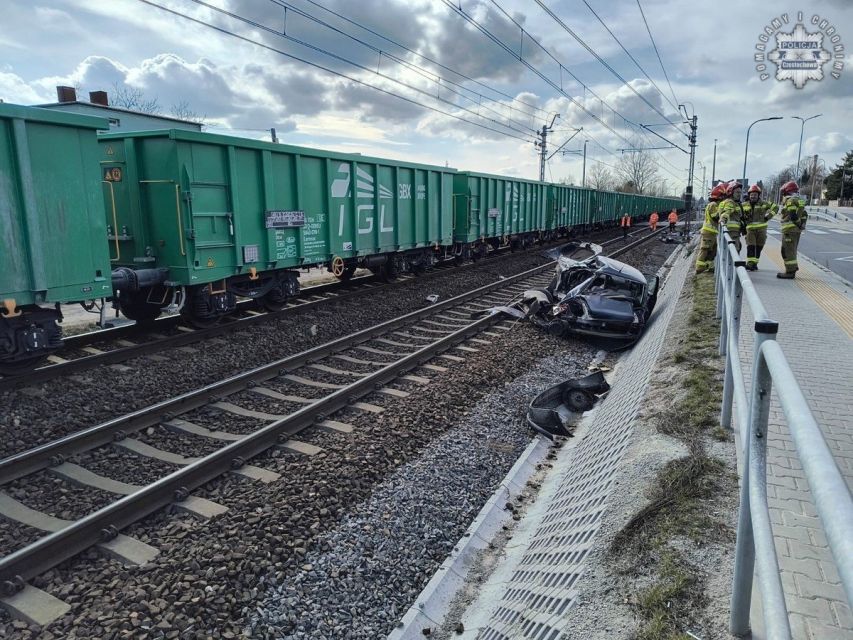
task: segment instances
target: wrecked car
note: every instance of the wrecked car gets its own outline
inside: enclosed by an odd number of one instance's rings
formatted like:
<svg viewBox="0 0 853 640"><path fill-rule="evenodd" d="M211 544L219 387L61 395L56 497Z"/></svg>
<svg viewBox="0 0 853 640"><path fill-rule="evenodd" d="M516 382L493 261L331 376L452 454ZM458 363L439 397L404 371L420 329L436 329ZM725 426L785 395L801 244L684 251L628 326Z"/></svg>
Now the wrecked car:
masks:
<svg viewBox="0 0 853 640"><path fill-rule="evenodd" d="M658 276L645 276L635 268L619 261L600 255L601 247L593 244L569 243L546 254L557 260L556 275L547 288L525 291L511 307L516 311L513 315L526 318L538 326L557 336L573 334L613 340L633 342L640 337L656 303L659 284Z"/></svg>

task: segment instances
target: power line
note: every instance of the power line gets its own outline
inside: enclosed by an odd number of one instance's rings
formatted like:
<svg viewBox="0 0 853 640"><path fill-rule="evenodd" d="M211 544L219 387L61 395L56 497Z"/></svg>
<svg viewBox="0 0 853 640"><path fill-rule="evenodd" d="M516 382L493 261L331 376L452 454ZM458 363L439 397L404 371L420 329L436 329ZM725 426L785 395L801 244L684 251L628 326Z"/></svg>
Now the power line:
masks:
<svg viewBox="0 0 853 640"><path fill-rule="evenodd" d="M442 0L453 12L459 15L484 35L521 63L557 91L566 97L574 104L596 121L615 135L628 142L628 138L625 138L598 116L592 112L575 98L564 91L564 89L524 59L522 55L516 53L505 43L459 6L454 5L450 0ZM577 82L585 86L567 69L557 61L561 68L569 72ZM534 42L550 55L534 38ZM508 16L510 20L518 26L514 19ZM522 27L522 39L525 32ZM599 102L605 103L599 98Z"/></svg>
<svg viewBox="0 0 853 640"><path fill-rule="evenodd" d="M401 66L414 72L429 81L438 85L438 91L443 87L442 82L449 86L444 86L445 89L472 103L489 111L500 117L505 117L508 122L514 122L532 132L534 128L497 111L489 106L482 104L483 99L509 109L511 114L514 110L526 115L532 119L538 117L533 113L515 108L500 101L466 87L462 84L441 76L428 69L408 61L378 47L306 12L291 4L282 0L268 0L273 4L284 9L285 13L289 10L294 13L364 46L379 55L380 65L383 56ZM285 31L280 32L267 27L268 31L289 39ZM454 86L476 96L477 100L453 88ZM346 16L327 10L343 20L347 20ZM375 31L369 31L379 37L383 37Z"/></svg>
<svg viewBox="0 0 853 640"><path fill-rule="evenodd" d="M204 0L191 0L195 3L285 39L349 65L367 73L371 73L421 94L467 112L497 125L502 126L521 134L526 135L534 129L524 131L513 126L493 119L475 112L463 106L454 103L438 95L434 95L425 90L369 68L344 57L302 40L278 31L259 22L210 4Z"/></svg>
<svg viewBox="0 0 853 640"><path fill-rule="evenodd" d="M664 65L653 37L643 9L639 0L637 0L638 6L649 36L667 82L671 93L676 103L679 103L675 95Z"/></svg>
<svg viewBox="0 0 853 640"><path fill-rule="evenodd" d="M676 103L672 102L661 90L654 81L636 59L628 50L589 3L587 0L582 0L590 11L602 25L605 29L634 63L637 67L667 102L678 112L678 107Z"/></svg>
<svg viewBox="0 0 853 640"><path fill-rule="evenodd" d="M641 94L620 74L608 63L599 55L563 21L541 0L534 0L542 9L583 47L626 86L636 95L667 122L677 129L677 125L669 120L664 114Z"/></svg>
<svg viewBox="0 0 853 640"><path fill-rule="evenodd" d="M462 73L412 49L364 25L333 10L323 6L313 0L302 0L308 3L381 39L392 44L457 76L484 88L512 101L526 106L547 117L553 115L553 113L526 102ZM269 0L277 4L284 4L278 0ZM448 83L452 81L445 79Z"/></svg>
<svg viewBox="0 0 853 640"><path fill-rule="evenodd" d="M479 122L469 120L461 116L435 107L371 84L359 79L327 67L318 63L310 61L272 46L257 41L224 28L209 23L171 8L159 4L150 0L137 0L142 3L154 7L171 14L237 39L251 44L342 78L420 107L434 111L448 117L503 135L529 143L533 142L533 138L526 138L504 131L499 130Z"/></svg>
<svg viewBox="0 0 853 640"><path fill-rule="evenodd" d="M564 70L581 86L600 102L602 110L606 107L614 116L622 119L624 123L632 125L643 135L647 135L646 130L639 125L626 118L603 100L597 93L584 83L543 45L534 37L511 15L495 0L491 0L492 4L511 22L521 31L521 44L523 45L525 33L531 41L552 60L560 67L561 79L559 87L530 64L524 60L521 52L517 54L498 38L461 9L451 4L449 0L443 0L446 4L496 43L558 91L567 97L589 115L612 133L626 142L633 144L631 140L620 134L603 120L604 115L600 118L587 109L564 91L562 85L562 71ZM677 179L681 178L661 167ZM663 158L662 154L655 152L658 157ZM672 124L668 119L667 124Z"/></svg>

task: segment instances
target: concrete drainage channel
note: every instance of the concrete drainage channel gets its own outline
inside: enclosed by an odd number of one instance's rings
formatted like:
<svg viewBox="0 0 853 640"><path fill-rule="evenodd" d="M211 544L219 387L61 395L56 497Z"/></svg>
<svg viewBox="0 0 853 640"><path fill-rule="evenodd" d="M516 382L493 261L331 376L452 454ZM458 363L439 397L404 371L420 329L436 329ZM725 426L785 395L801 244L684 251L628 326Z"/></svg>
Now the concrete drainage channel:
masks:
<svg viewBox="0 0 853 640"><path fill-rule="evenodd" d="M428 636L494 640L521 638L533 640L556 640L571 620L566 614L578 597L577 584L584 571L584 561L596 535L623 454L629 445L633 421L691 263L680 246L667 260L658 273L664 283L655 315L640 343L620 361L611 376L612 391L602 403L584 416L567 446L552 450L552 442L539 435L531 442L453 550L389 636L387 640L412 640ZM541 482L541 489L522 519L507 507ZM553 460L553 471L531 483L546 457ZM501 561L491 574L482 566ZM509 529L513 544L506 547L508 536L502 532ZM472 569L481 573L474 578ZM513 529L513 520L521 520Z"/></svg>

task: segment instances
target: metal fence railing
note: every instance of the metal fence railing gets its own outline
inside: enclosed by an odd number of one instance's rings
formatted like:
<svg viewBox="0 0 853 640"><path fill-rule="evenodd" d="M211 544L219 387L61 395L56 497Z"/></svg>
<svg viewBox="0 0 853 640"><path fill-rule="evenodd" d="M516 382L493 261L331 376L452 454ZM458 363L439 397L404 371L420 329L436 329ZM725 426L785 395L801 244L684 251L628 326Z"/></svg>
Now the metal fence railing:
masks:
<svg viewBox="0 0 853 640"><path fill-rule="evenodd" d="M849 603L853 605L853 499L777 340L778 323L769 317L751 281L734 243L724 227L719 235L716 267L717 317L721 319L719 350L726 360L721 417L721 426L731 429L733 408L743 444L743 464L730 622L730 632L739 636L748 632L754 573L760 593L767 640L790 639L791 634L768 506L766 480L768 422L772 389L775 384L780 404L818 512ZM754 319L751 388L746 389L739 351L742 303L745 299Z"/></svg>

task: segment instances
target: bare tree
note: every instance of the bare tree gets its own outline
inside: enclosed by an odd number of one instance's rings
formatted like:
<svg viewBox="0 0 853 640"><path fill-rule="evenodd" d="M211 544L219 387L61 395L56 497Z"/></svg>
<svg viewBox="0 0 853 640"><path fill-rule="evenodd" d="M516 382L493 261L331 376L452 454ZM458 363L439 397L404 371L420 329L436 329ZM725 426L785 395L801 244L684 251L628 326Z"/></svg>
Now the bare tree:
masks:
<svg viewBox="0 0 853 640"><path fill-rule="evenodd" d="M207 116L201 115L192 109L191 108L186 100L183 100L172 106L170 110L170 115L176 118L187 121L194 122L200 124L204 124Z"/></svg>
<svg viewBox="0 0 853 640"><path fill-rule="evenodd" d="M161 109L157 99L147 99L141 89L118 84L114 82L112 93L110 100L110 105L132 110L156 115L160 113Z"/></svg>
<svg viewBox="0 0 853 640"><path fill-rule="evenodd" d="M570 185L574 185L575 183L573 176L569 175L566 175L558 180L557 184L565 185L569 186Z"/></svg>
<svg viewBox="0 0 853 640"><path fill-rule="evenodd" d="M624 182L623 186L626 191L645 194L658 179L658 169L656 160L648 151L642 150L625 152L616 165L616 175Z"/></svg>
<svg viewBox="0 0 853 640"><path fill-rule="evenodd" d="M607 167L601 163L595 162L588 169L586 177L586 185L597 190L613 190L615 181L613 175Z"/></svg>

